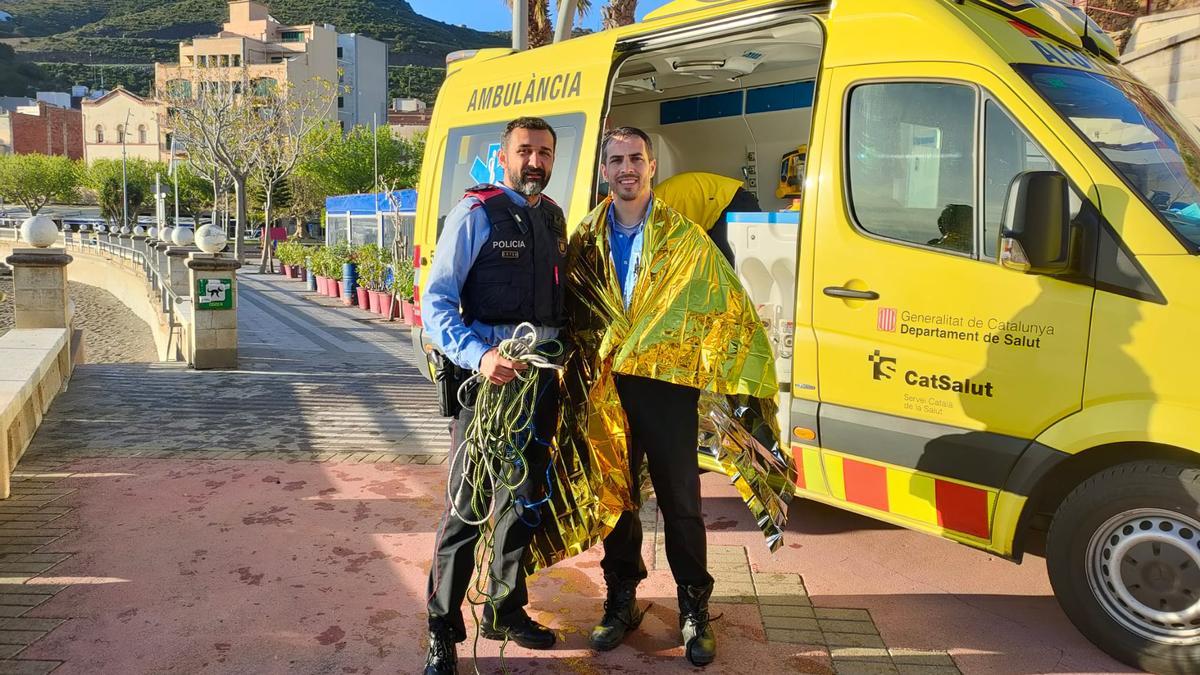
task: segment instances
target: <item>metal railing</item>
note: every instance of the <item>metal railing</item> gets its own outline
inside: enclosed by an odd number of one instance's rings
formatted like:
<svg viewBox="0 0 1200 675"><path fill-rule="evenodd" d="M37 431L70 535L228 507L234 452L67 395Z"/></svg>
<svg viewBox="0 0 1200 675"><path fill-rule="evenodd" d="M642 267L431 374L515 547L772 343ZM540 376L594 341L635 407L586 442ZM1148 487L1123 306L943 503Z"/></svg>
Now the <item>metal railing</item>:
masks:
<svg viewBox="0 0 1200 675"><path fill-rule="evenodd" d="M121 240L106 233L68 231L59 233L59 239L64 249L77 251L103 257L132 272L140 272L147 286L148 296L157 297L158 307L168 323L167 354L182 343L183 323L178 305L187 298L182 297L171 287L166 254L155 251L152 257L148 251L125 245ZM19 241L19 231L15 228L0 226L0 241ZM144 244L150 241L143 239Z"/></svg>

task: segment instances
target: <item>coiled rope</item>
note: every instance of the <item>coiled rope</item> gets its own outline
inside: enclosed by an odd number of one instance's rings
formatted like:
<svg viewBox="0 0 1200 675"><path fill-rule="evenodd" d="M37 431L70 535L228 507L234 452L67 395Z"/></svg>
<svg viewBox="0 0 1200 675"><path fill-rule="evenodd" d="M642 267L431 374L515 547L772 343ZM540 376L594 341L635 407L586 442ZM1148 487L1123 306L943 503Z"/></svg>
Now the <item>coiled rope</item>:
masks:
<svg viewBox="0 0 1200 675"><path fill-rule="evenodd" d="M555 382L538 387L539 373L544 370L561 372L564 367L552 361L564 353L564 345L556 339L538 340L538 331L531 323L522 323L497 348L501 358L528 365L525 369L517 370L515 378L502 385L493 384L483 373L475 373L458 388L457 397L464 409L474 411L457 451L450 475L462 476L458 484L448 483L447 494L452 516L481 529L474 551L476 575L467 597L478 627L482 622L475 608L490 603L495 609L512 589L493 573L495 526L513 509L520 508L517 516L526 527L536 527L541 523L537 508L549 500L552 463L546 462L546 496L532 503L521 496L508 501L504 511L497 513L495 495L498 490L516 492L529 478L530 464L525 455L532 442L541 445L549 455L551 439L538 437L535 421L540 396ZM468 497L464 510L459 510L460 500ZM475 394L474 406L468 404L473 390ZM479 636L477 631L474 644L477 650ZM506 641L500 651L502 659Z"/></svg>

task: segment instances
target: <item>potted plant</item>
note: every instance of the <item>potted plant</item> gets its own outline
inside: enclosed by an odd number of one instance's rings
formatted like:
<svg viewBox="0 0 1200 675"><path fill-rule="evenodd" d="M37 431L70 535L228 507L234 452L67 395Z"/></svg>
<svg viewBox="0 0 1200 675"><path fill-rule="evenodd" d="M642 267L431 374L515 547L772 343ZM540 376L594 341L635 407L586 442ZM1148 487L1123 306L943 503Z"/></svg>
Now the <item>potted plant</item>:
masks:
<svg viewBox="0 0 1200 675"><path fill-rule="evenodd" d="M414 325L415 319L413 301L413 270L411 264L408 260L400 260L393 267L393 277L391 293L399 302L404 320L407 325ZM395 318L395 314L390 318Z"/></svg>
<svg viewBox="0 0 1200 675"><path fill-rule="evenodd" d="M383 269L382 270L383 251L378 245L369 244L359 248L357 252L359 295L359 308L380 314L379 284Z"/></svg>
<svg viewBox="0 0 1200 675"><path fill-rule="evenodd" d="M344 292L343 283L350 268L351 262L351 246L347 243L339 243L330 249L331 258L330 275L334 281L331 297L338 298L349 294ZM350 304L348 297L346 304Z"/></svg>
<svg viewBox="0 0 1200 675"><path fill-rule="evenodd" d="M326 267L327 251L327 247L323 246L317 246L311 251L310 256L312 263L312 271L316 277L317 287L317 292L323 295L327 295L328 275Z"/></svg>

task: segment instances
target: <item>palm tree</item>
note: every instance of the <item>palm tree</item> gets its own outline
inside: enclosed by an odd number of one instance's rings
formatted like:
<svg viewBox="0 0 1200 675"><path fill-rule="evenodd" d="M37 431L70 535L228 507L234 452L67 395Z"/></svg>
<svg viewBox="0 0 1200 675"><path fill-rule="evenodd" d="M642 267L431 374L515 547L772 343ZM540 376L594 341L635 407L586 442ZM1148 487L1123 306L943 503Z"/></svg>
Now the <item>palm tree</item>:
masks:
<svg viewBox="0 0 1200 675"><path fill-rule="evenodd" d="M607 5L602 10L602 29L605 30L634 23L637 4L637 0L609 0Z"/></svg>
<svg viewBox="0 0 1200 675"><path fill-rule="evenodd" d="M550 16L550 0L528 0L528 43L530 48L534 48L551 43L554 30ZM591 0L577 0L576 11L577 16L581 18L589 12L591 7ZM509 7L513 8L513 0L505 0Z"/></svg>

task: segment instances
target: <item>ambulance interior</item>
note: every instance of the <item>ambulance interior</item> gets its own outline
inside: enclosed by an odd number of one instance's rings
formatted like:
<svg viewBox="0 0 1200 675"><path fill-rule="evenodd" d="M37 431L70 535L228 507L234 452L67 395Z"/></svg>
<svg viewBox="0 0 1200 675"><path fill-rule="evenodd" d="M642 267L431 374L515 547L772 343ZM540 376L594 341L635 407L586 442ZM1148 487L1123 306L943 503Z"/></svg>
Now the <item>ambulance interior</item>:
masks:
<svg viewBox="0 0 1200 675"><path fill-rule="evenodd" d="M645 130L652 139L658 165L656 183L683 172L707 172L743 180L743 187L756 196L764 214L729 220L729 240L735 254L735 266L768 329L776 350L776 368L781 384L791 380L791 351L799 219L795 201L803 181L803 163L793 164L790 187L781 188L781 162L809 143L812 107L824 35L815 21L802 19L793 23L634 56L623 62L616 75L606 127L634 126Z"/></svg>

